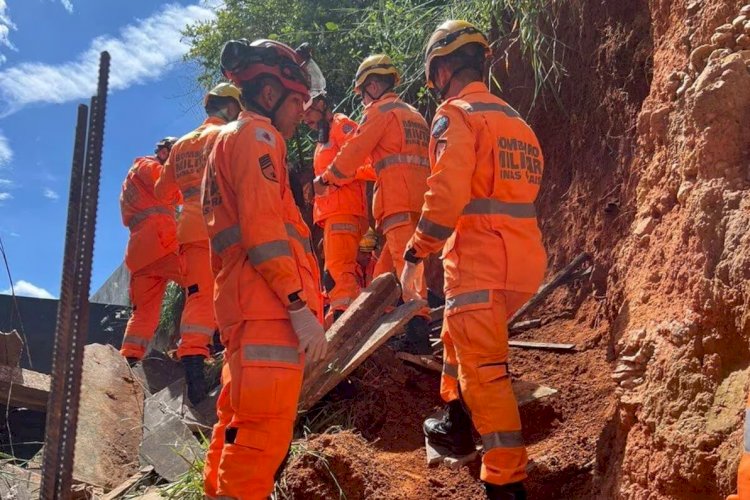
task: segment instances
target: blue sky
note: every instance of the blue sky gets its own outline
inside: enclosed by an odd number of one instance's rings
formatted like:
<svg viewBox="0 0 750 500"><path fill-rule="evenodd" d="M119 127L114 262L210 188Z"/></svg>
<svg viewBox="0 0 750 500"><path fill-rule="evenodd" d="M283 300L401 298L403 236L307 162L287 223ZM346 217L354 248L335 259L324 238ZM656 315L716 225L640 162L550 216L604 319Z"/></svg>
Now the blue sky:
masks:
<svg viewBox="0 0 750 500"><path fill-rule="evenodd" d="M121 224L118 201L121 183L134 157L152 153L155 142L167 135L179 136L196 127L202 119L201 94L195 82L196 68L180 61L187 48L179 33L186 23L213 18L214 9L197 0L0 0L0 231L18 294L46 297L59 295L60 280L76 110L79 103L86 103L95 90L98 53L105 48L111 52L112 60L92 282L92 294L122 261L128 232ZM10 283L0 264L0 293L7 292Z"/></svg>

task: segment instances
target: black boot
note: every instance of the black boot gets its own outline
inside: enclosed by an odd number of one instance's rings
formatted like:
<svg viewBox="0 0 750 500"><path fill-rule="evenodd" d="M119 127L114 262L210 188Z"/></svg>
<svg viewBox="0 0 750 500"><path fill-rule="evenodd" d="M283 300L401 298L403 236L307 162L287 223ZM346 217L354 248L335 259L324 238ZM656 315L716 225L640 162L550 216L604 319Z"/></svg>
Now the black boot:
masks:
<svg viewBox="0 0 750 500"><path fill-rule="evenodd" d="M412 354L423 355L427 355L432 354L432 348L429 335L430 333L429 323L427 319L421 316L416 316L408 322L405 329L406 333L404 337L401 341L401 350Z"/></svg>
<svg viewBox="0 0 750 500"><path fill-rule="evenodd" d="M181 360L185 373L188 397L193 406L197 405L207 397L207 388L204 370L204 357L199 355L182 356Z"/></svg>
<svg viewBox="0 0 750 500"><path fill-rule="evenodd" d="M423 424L423 431L429 444L445 449L450 452L450 456L465 456L476 451L475 445L472 434L472 423L470 417L464 408L461 400L455 400L447 404L447 410L442 419L430 418L426 419Z"/></svg>
<svg viewBox="0 0 750 500"><path fill-rule="evenodd" d="M133 357L126 357L126 360L128 364L131 368L135 366L139 361L140 363L140 359Z"/></svg>
<svg viewBox="0 0 750 500"><path fill-rule="evenodd" d="M487 497L488 500L526 500L527 497L526 490L522 482L517 482L501 485L496 485L488 483L484 483Z"/></svg>

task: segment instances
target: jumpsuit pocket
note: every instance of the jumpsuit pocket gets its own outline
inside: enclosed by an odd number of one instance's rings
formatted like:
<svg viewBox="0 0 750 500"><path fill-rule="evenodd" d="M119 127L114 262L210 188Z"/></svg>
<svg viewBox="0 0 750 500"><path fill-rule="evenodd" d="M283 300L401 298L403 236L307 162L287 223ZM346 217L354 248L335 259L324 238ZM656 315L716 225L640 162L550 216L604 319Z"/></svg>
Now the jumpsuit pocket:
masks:
<svg viewBox="0 0 750 500"><path fill-rule="evenodd" d="M445 291L458 287L460 283L459 258L457 245L458 236L457 231L454 231L448 238L445 243L441 257L444 269Z"/></svg>
<svg viewBox="0 0 750 500"><path fill-rule="evenodd" d="M506 363L489 363L477 367L477 371L479 383L482 384L491 383L507 377L509 376Z"/></svg>

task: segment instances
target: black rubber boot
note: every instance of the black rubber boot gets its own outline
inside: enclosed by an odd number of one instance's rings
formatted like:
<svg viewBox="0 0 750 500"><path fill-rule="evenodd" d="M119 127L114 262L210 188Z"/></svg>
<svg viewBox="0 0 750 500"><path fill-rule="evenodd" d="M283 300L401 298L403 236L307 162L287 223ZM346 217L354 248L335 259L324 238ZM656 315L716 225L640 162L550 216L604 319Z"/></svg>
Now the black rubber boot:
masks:
<svg viewBox="0 0 750 500"><path fill-rule="evenodd" d="M526 490L522 482L516 482L503 485L496 485L488 483L484 483L487 497L488 500L526 500L527 496Z"/></svg>
<svg viewBox="0 0 750 500"><path fill-rule="evenodd" d="M472 421L459 399L448 403L446 411L442 419L430 418L426 419L423 424L423 431L430 444L450 451L450 456L464 456L476 451L472 433Z"/></svg>
<svg viewBox="0 0 750 500"><path fill-rule="evenodd" d="M193 406L197 405L207 397L207 387L204 370L204 357L199 355L182 356L181 360L185 373L188 397Z"/></svg>
<svg viewBox="0 0 750 500"><path fill-rule="evenodd" d="M140 359L133 357L126 357L126 360L128 364L131 368L135 366L139 361L140 363Z"/></svg>

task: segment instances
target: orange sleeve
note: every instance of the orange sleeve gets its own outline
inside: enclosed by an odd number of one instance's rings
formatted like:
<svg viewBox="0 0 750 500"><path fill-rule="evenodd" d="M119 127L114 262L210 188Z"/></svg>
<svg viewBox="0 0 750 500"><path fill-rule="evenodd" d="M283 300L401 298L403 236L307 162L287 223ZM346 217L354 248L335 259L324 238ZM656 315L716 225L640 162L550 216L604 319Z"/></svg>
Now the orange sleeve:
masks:
<svg viewBox="0 0 750 500"><path fill-rule="evenodd" d="M154 193L156 198L169 205L178 205L182 203L182 194L176 181L174 163L174 158L175 148L173 148L168 158L163 167L155 161L154 163L160 168L153 168L156 175L154 187Z"/></svg>
<svg viewBox="0 0 750 500"><path fill-rule="evenodd" d="M372 165L371 159L368 158L367 163L364 165L358 168L355 177L356 180L376 182L377 176L375 171Z"/></svg>
<svg viewBox="0 0 750 500"><path fill-rule="evenodd" d="M382 113L374 108L369 108L353 136L347 140L329 167L322 175L323 179L327 182L337 186L348 184L354 180L358 168L366 163L372 152L382 137L392 116L392 113Z"/></svg>
<svg viewBox="0 0 750 500"><path fill-rule="evenodd" d="M474 134L465 120L462 112L453 106L444 106L438 110L433 122L433 127L429 145L432 172L428 180L428 190L425 194L425 199L417 229L406 249L412 249L414 257L422 258L441 249L445 241L452 233L464 208L471 198L471 185L476 159Z"/></svg>
<svg viewBox="0 0 750 500"><path fill-rule="evenodd" d="M285 305L289 304L289 295L299 291L302 298L302 285L296 261L293 256L284 221L280 182L287 182L284 168L285 146L282 137L262 127L248 125L245 131L236 139L231 161L231 174L237 202L242 247L246 250L250 262Z"/></svg>

